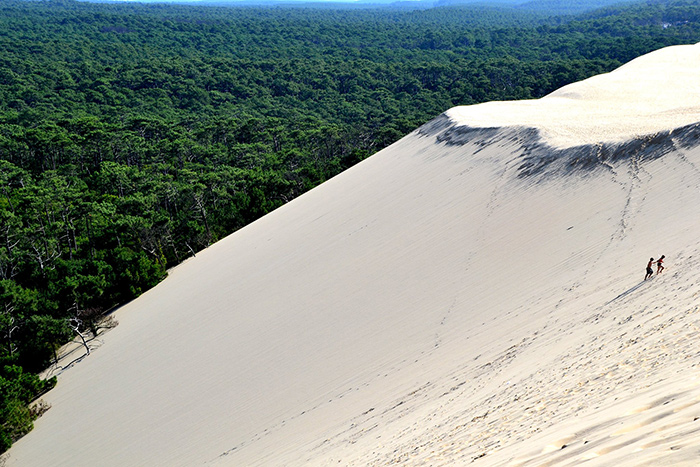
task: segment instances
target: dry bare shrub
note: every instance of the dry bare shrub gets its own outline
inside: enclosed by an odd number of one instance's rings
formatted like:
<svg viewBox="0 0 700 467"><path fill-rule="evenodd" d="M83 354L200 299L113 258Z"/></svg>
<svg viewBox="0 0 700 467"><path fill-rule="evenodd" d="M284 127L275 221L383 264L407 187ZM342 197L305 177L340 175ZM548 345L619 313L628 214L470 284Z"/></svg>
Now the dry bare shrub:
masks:
<svg viewBox="0 0 700 467"><path fill-rule="evenodd" d="M51 405L42 399L40 399L29 407L31 413L34 418L38 418L51 408Z"/></svg>
<svg viewBox="0 0 700 467"><path fill-rule="evenodd" d="M117 326L118 324L117 320L110 315L104 315L104 309L100 307L88 307L90 308L83 309L78 312L76 316L90 332L96 338L101 329L111 329Z"/></svg>

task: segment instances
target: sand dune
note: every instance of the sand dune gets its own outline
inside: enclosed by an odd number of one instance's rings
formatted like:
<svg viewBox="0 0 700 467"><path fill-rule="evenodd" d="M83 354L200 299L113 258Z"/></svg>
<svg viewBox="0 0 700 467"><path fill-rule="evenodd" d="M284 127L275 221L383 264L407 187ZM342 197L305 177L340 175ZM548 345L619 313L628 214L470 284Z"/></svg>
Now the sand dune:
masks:
<svg viewBox="0 0 700 467"><path fill-rule="evenodd" d="M539 100L508 102L493 102L450 109L447 113L453 120L465 125L483 127L523 126L537 128L548 144L554 147L566 147L603 142L622 141L680 127L700 121L700 83L697 79L700 60L700 44L667 47L640 57L609 73L597 76L564 87Z"/></svg>
<svg viewBox="0 0 700 467"><path fill-rule="evenodd" d="M699 45L667 48L640 58L614 72L571 85L536 102L487 104L452 110L351 169L220 242L173 270L167 280L117 312L120 325L103 337L103 346L59 375L59 385L43 398L53 406L11 450L6 460L9 466L380 465L581 465L697 465L700 454L700 353L695 349L700 332L700 238L697 234L700 216L700 74ZM648 257L667 256L667 271L650 281L642 281Z"/></svg>

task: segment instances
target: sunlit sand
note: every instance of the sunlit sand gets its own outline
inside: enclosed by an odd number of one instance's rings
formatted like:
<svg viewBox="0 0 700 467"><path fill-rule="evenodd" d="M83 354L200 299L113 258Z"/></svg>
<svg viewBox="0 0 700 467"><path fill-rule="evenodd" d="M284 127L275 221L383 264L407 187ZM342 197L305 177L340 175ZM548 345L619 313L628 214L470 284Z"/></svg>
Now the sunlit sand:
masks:
<svg viewBox="0 0 700 467"><path fill-rule="evenodd" d="M698 79L698 65L700 61L700 44L668 47L638 58L611 72L566 86L541 99L511 102L491 102L472 106L456 107L446 113L458 123L478 127L526 126L538 128L547 142L556 148L610 141L620 141L682 126L700 121L700 83Z"/></svg>

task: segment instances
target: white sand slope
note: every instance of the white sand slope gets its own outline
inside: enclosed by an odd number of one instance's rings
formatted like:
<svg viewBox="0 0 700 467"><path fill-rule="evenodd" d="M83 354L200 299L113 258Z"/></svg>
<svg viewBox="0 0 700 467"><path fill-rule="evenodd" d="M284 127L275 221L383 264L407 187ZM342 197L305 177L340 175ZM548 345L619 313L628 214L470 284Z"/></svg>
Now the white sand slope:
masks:
<svg viewBox="0 0 700 467"><path fill-rule="evenodd" d="M447 112L450 117L463 124L479 127L527 126L540 129L544 138L553 146L564 147L608 141L623 141L635 136L642 136L700 121L700 83L698 79L698 65L700 61L700 44L669 47L653 52L632 61L610 73L596 76L564 87L541 99L512 102L491 102L472 106L456 107Z"/></svg>
<svg viewBox="0 0 700 467"><path fill-rule="evenodd" d="M60 376L58 386L44 397L53 406L9 452L9 466L134 466L469 465L651 465L697 465L700 458L700 278L700 129L700 92L700 50L697 45L668 48L645 56L612 73L569 86L539 101L485 106L455 109L353 168L213 246L175 269L164 282L118 312L119 326L104 336L104 345ZM647 259L666 254L667 271L650 281L642 282ZM651 114L668 116L664 124L647 122ZM556 120L539 119L556 111Z"/></svg>

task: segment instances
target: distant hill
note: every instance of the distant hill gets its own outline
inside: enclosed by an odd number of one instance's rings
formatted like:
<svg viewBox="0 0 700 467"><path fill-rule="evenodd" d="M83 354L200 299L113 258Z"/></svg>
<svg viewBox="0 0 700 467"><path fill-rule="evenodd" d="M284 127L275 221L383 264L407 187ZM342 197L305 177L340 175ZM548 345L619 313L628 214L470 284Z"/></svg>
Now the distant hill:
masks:
<svg viewBox="0 0 700 467"><path fill-rule="evenodd" d="M516 7L527 10L542 11L554 14L575 14L606 7L613 5L618 5L640 3L644 2L640 0L533 0L520 3Z"/></svg>
<svg viewBox="0 0 700 467"><path fill-rule="evenodd" d="M526 10L545 12L551 14L574 14L616 4L639 2L641 0L575 0L571 1L561 0L420 0L397 1L393 0L254 0L139 0L143 3L166 3L207 6L278 6L282 5L316 7L330 7L365 8L374 6L391 7L402 9L421 9L445 6L463 6L493 8L518 8ZM135 0L86 0L98 3L131 3Z"/></svg>

